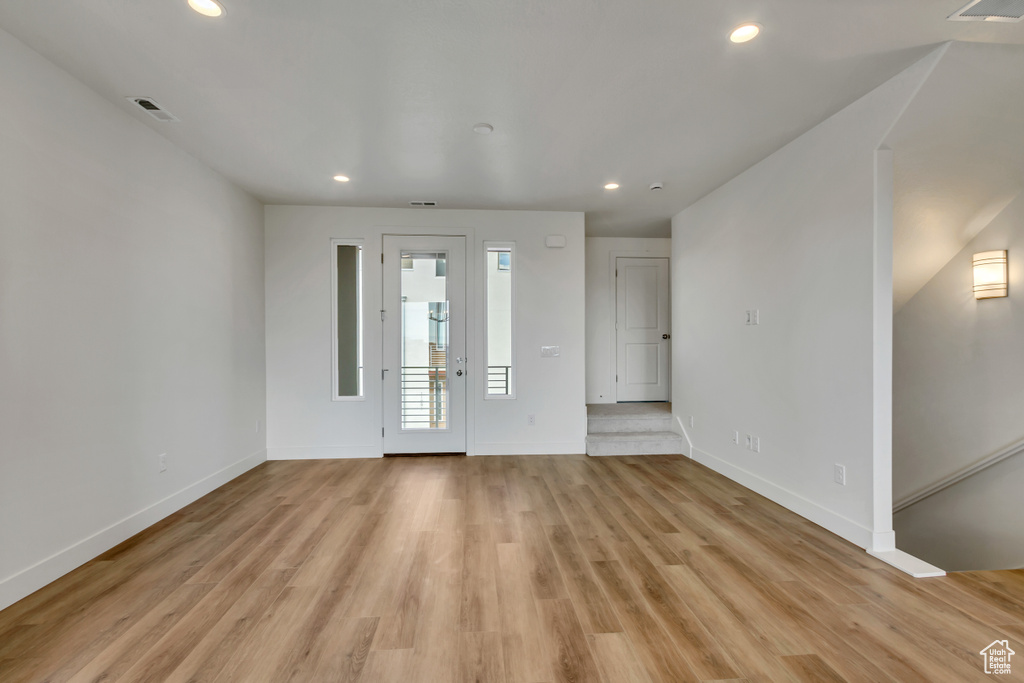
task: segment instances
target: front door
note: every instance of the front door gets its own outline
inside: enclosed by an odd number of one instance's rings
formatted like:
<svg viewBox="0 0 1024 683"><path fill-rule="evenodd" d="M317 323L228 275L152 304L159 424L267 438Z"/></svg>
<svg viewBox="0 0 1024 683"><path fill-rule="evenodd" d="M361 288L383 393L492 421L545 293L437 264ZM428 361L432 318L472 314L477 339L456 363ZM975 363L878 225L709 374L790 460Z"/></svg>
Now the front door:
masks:
<svg viewBox="0 0 1024 683"><path fill-rule="evenodd" d="M668 401L670 393L670 355L669 260L665 258L632 258L618 257L616 261L616 361L617 371L616 398L617 402L640 401Z"/></svg>
<svg viewBox="0 0 1024 683"><path fill-rule="evenodd" d="M383 246L383 418L383 449L385 454L418 453L466 453L466 398L469 366L466 360L466 282L465 237L407 236L385 235Z"/></svg>

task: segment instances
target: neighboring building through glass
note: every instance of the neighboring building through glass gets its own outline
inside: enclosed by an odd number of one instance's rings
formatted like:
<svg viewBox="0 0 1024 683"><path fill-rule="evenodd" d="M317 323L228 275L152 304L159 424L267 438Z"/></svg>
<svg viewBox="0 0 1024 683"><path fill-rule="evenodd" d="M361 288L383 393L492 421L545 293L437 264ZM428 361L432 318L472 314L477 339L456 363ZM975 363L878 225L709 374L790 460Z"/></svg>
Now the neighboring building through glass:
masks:
<svg viewBox="0 0 1024 683"><path fill-rule="evenodd" d="M487 327L486 341L487 355L487 395L492 397L503 396L512 397L514 394L513 353L513 276L512 267L513 253L511 247L489 247L486 252L486 285L487 307L486 313Z"/></svg>

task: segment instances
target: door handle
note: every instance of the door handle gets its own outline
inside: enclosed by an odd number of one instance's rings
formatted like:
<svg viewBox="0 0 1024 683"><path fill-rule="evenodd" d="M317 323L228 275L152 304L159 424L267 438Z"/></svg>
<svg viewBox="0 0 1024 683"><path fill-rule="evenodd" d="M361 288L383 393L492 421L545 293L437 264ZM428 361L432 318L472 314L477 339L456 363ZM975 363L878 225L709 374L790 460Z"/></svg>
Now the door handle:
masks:
<svg viewBox="0 0 1024 683"><path fill-rule="evenodd" d="M463 372L460 368L456 373L457 376L462 376L463 374Z"/></svg>
<svg viewBox="0 0 1024 683"><path fill-rule="evenodd" d="M664 333L666 334L662 334L662 339L668 339L670 338L670 334Z"/></svg>

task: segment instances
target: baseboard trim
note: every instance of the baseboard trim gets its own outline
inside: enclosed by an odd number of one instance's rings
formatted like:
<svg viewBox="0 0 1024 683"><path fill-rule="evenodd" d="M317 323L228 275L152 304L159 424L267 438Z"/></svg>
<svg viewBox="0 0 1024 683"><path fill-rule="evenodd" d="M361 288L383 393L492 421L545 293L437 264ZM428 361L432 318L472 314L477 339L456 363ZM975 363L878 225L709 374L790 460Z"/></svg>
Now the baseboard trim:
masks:
<svg viewBox="0 0 1024 683"><path fill-rule="evenodd" d="M267 460L302 460L335 459L378 458L383 457L382 445L378 444L373 446L340 446L267 448Z"/></svg>
<svg viewBox="0 0 1024 683"><path fill-rule="evenodd" d="M868 554L916 578L924 578L945 576L946 572L918 558L898 549L882 551L867 550Z"/></svg>
<svg viewBox="0 0 1024 683"><path fill-rule="evenodd" d="M267 448L267 460L304 460L329 459L380 458L383 454L380 446L338 446L334 447L303 447ZM467 453L474 456L487 455L584 454L587 450L585 441L573 442L508 442L476 443L475 448Z"/></svg>
<svg viewBox="0 0 1024 683"><path fill-rule="evenodd" d="M103 529L39 562L7 578L0 581L0 609L4 609L126 540L265 461L266 451L260 450Z"/></svg>
<svg viewBox="0 0 1024 683"><path fill-rule="evenodd" d="M680 416L676 415L673 415L674 422L677 428L676 430L683 438L686 443L686 452L682 454L693 459L694 448L693 444Z"/></svg>
<svg viewBox="0 0 1024 683"><path fill-rule="evenodd" d="M866 527L861 525L754 474L699 449L693 448L691 457L698 462L783 506L831 532L865 549L876 547L876 534ZM879 537L884 539L886 532L882 532Z"/></svg>
<svg viewBox="0 0 1024 683"><path fill-rule="evenodd" d="M584 439L579 441L558 442L477 442L473 455L537 455L550 454L554 455L581 454L586 454L586 443Z"/></svg>

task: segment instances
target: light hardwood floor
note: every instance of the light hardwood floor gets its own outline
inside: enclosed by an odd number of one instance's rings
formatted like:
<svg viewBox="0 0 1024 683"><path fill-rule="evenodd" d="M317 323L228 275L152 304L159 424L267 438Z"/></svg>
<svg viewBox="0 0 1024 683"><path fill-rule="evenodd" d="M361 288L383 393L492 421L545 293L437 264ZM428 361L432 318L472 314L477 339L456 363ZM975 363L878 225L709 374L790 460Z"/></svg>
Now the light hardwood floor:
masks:
<svg viewBox="0 0 1024 683"><path fill-rule="evenodd" d="M964 573L936 579L911 579L807 521L682 457L658 456L595 459L579 456L439 457L265 463L0 614L0 681L225 682L344 681L414 683L463 681L653 683L707 680L794 681L986 681L979 651L993 640L1007 638L1019 653L1014 680L1024 675L1024 571Z"/></svg>

